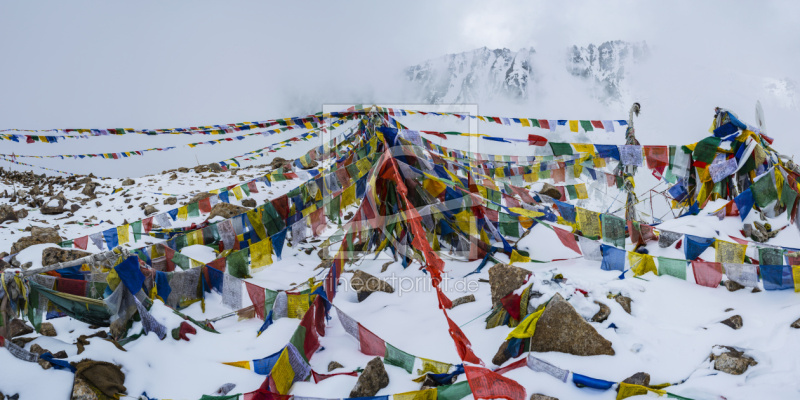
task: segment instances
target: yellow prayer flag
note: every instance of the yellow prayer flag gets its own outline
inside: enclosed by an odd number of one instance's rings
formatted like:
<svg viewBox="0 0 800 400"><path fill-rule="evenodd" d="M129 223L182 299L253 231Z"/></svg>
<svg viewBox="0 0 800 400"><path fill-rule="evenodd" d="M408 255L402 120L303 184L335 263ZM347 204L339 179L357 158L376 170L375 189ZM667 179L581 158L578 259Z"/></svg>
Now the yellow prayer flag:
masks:
<svg viewBox="0 0 800 400"><path fill-rule="evenodd" d="M538 218L544 216L544 214L540 212L536 211L528 210L523 208L515 207L510 207L509 209L510 211L523 216L531 218Z"/></svg>
<svg viewBox="0 0 800 400"><path fill-rule="evenodd" d="M577 216L577 221L584 236L588 238L598 238L602 236L600 220L599 215L601 214L579 207L575 207Z"/></svg>
<svg viewBox="0 0 800 400"><path fill-rule="evenodd" d="M255 243L251 244L250 248L251 262L251 269L256 270L272 264L272 248L271 239L268 237Z"/></svg>
<svg viewBox="0 0 800 400"><path fill-rule="evenodd" d="M305 217L317 210L317 207L315 203L311 203L309 206L302 210L302 215Z"/></svg>
<svg viewBox="0 0 800 400"><path fill-rule="evenodd" d="M422 370L418 369L417 373L421 375L429 372L435 374L443 374L448 372L452 366L452 364L440 362L420 357L422 364Z"/></svg>
<svg viewBox="0 0 800 400"><path fill-rule="evenodd" d="M234 362L224 362L223 364L236 367L243 368L249 370L251 370L251 361L238 361Z"/></svg>
<svg viewBox="0 0 800 400"><path fill-rule="evenodd" d="M471 236L475 236L478 234L477 229L477 222L472 214L465 209L455 215L456 223L459 229L464 232L469 234Z"/></svg>
<svg viewBox="0 0 800 400"><path fill-rule="evenodd" d="M588 199L588 194L585 183L581 183L574 186L576 191L577 197L579 199Z"/></svg>
<svg viewBox="0 0 800 400"><path fill-rule="evenodd" d="M288 305L287 310L287 316L290 318L295 318L299 319L303 317L308 310L310 301L308 294L291 294L287 296L287 301Z"/></svg>
<svg viewBox="0 0 800 400"><path fill-rule="evenodd" d="M124 224L126 225L119 226L115 229L117 229L118 239L118 244L121 245L129 242L130 241L129 232L129 224Z"/></svg>
<svg viewBox="0 0 800 400"><path fill-rule="evenodd" d="M569 125L570 131L574 132L578 132L579 130L579 121L577 120L569 120Z"/></svg>
<svg viewBox="0 0 800 400"><path fill-rule="evenodd" d="M792 266L792 271L793 279L795 287L795 292L800 292L800 265L796 265Z"/></svg>
<svg viewBox="0 0 800 400"><path fill-rule="evenodd" d="M194 245L198 244L200 245L204 244L203 230L199 229L198 230L192 231L186 234L187 240L187 244L190 245Z"/></svg>
<svg viewBox="0 0 800 400"><path fill-rule="evenodd" d="M779 168L775 168L774 170L776 187L778 196L778 200L781 200L782 189L785 181L785 179Z"/></svg>
<svg viewBox="0 0 800 400"><path fill-rule="evenodd" d="M346 207L355 202L355 193L356 185L352 184L344 190L342 194L341 201L341 207L342 209Z"/></svg>
<svg viewBox="0 0 800 400"><path fill-rule="evenodd" d="M516 251L517 250L512 250L512 252L509 263L512 264L516 262L530 262L531 260L529 257L523 256Z"/></svg>
<svg viewBox="0 0 800 400"><path fill-rule="evenodd" d="M542 307L542 309L536 311L530 314L519 323L509 334L506 339L507 340L514 338L520 338L520 339L532 337L534 335L537 322L543 313L546 307Z"/></svg>
<svg viewBox="0 0 800 400"><path fill-rule="evenodd" d="M619 400L634 396L645 395L650 391L659 395L660 396L667 394L666 390L652 389L644 386L619 382L619 390L616 399Z"/></svg>
<svg viewBox="0 0 800 400"><path fill-rule="evenodd" d="M629 252L627 253L630 266L635 276L639 276L651 272L655 275L658 275L657 269L654 260L652 256L648 254L642 254L635 252Z"/></svg>
<svg viewBox="0 0 800 400"><path fill-rule="evenodd" d="M289 361L288 348L284 348L284 349L273 367L271 373L270 373L275 383L275 387L279 394L287 394L292 385L295 374L293 369Z"/></svg>
<svg viewBox="0 0 800 400"><path fill-rule="evenodd" d="M409 392L394 394L393 396L393 400L437 400L437 388L431 388L427 389Z"/></svg>
<svg viewBox="0 0 800 400"><path fill-rule="evenodd" d="M182 221L187 219L188 215L188 210L187 206L181 206L178 210L177 218Z"/></svg>
<svg viewBox="0 0 800 400"><path fill-rule="evenodd" d="M267 237L267 235L261 216L259 209L255 209L247 211L247 216L249 221L251 225L254 229L259 239L263 239Z"/></svg>
<svg viewBox="0 0 800 400"><path fill-rule="evenodd" d="M428 174L424 174L426 179L424 179L423 184L423 188L427 190L429 193L435 197L437 197L446 189L446 185L442 182L432 176Z"/></svg>
<svg viewBox="0 0 800 400"><path fill-rule="evenodd" d="M715 261L719 263L731 263L740 264L744 263L744 259L747 246L736 243L724 241L716 239L714 243L714 246L716 250Z"/></svg>
<svg viewBox="0 0 800 400"><path fill-rule="evenodd" d="M525 127L530 127L530 122L529 120L525 118L521 118L520 121L522 126Z"/></svg>
<svg viewBox="0 0 800 400"><path fill-rule="evenodd" d="M234 186L233 188L233 192L236 199L239 201L243 198L244 198L244 195L240 186Z"/></svg>
<svg viewBox="0 0 800 400"><path fill-rule="evenodd" d="M578 153L587 153L591 155L595 155L595 148L593 144L577 143L572 143L572 145Z"/></svg>

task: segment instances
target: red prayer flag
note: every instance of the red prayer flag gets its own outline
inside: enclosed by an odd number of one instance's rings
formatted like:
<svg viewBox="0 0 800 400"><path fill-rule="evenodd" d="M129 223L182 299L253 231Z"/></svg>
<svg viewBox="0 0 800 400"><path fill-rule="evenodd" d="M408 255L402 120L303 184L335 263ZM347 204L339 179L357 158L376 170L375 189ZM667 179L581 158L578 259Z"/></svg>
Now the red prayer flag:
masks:
<svg viewBox="0 0 800 400"><path fill-rule="evenodd" d="M520 384L497 373L482 367L476 367L467 365L465 368L467 379L473 395L475 399L484 399L501 398L509 400L524 400L526 397L526 391Z"/></svg>
<svg viewBox="0 0 800 400"><path fill-rule="evenodd" d="M260 320L265 320L265 289L263 288L248 282L245 282L248 295L254 306L256 314Z"/></svg>
<svg viewBox="0 0 800 400"><path fill-rule="evenodd" d="M596 120L592 120L591 123L594 128L603 129L604 129L604 127L602 121Z"/></svg>
<svg viewBox="0 0 800 400"><path fill-rule="evenodd" d="M198 201L198 208L201 213L205 214L210 213L212 208L210 202L210 198L205 198Z"/></svg>
<svg viewBox="0 0 800 400"><path fill-rule="evenodd" d="M82 297L86 297L86 286L87 282L83 280L80 280L64 278L58 277L60 278L56 278L56 287L57 291Z"/></svg>
<svg viewBox="0 0 800 400"><path fill-rule="evenodd" d="M73 243L75 247L81 249L81 250L85 250L87 249L88 241L88 236L84 236L73 240Z"/></svg>
<svg viewBox="0 0 800 400"><path fill-rule="evenodd" d="M692 268L696 283L700 285L713 288L717 287L722 279L722 267L721 263L700 261L692 261Z"/></svg>
<svg viewBox="0 0 800 400"><path fill-rule="evenodd" d="M257 193L259 192L255 181L249 181L247 184L247 186L250 192L253 193Z"/></svg>
<svg viewBox="0 0 800 400"><path fill-rule="evenodd" d="M483 365L483 363L473 352L471 348L471 343L461 329L452 321L443 309L444 314L449 326L449 333L453 340L460 358L464 361L476 364L480 364Z"/></svg>
<svg viewBox="0 0 800 400"><path fill-rule="evenodd" d="M386 348L385 341L358 323L359 338L360 350L363 354L375 356L385 357Z"/></svg>
<svg viewBox="0 0 800 400"><path fill-rule="evenodd" d="M547 120L541 120L540 118L539 123L540 127L544 129L550 129L549 121Z"/></svg>
<svg viewBox="0 0 800 400"><path fill-rule="evenodd" d="M153 217L148 217L142 220L142 225L145 233L149 233L152 229L153 221Z"/></svg>
<svg viewBox="0 0 800 400"><path fill-rule="evenodd" d="M283 195L271 201L273 206L281 217L284 221L289 215L289 200L287 195Z"/></svg>
<svg viewBox="0 0 800 400"><path fill-rule="evenodd" d="M582 253L576 240L573 233L557 227L553 226L555 232L563 245L573 250L579 254L583 254Z"/></svg>
<svg viewBox="0 0 800 400"><path fill-rule="evenodd" d="M543 137L542 136L529 134L528 139L529 145L536 146L543 146L547 143L547 139Z"/></svg>

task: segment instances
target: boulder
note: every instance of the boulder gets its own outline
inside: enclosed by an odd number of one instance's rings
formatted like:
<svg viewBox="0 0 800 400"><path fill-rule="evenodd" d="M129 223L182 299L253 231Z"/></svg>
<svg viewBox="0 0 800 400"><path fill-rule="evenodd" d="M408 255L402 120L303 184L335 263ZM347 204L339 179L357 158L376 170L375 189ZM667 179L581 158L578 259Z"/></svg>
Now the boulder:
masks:
<svg viewBox="0 0 800 400"><path fill-rule="evenodd" d="M720 322L723 324L735 330L736 330L740 329L743 325L743 320L741 316L739 315L735 315L731 317Z"/></svg>
<svg viewBox="0 0 800 400"><path fill-rule="evenodd" d="M67 200L64 196L63 191L57 195L49 199L44 205L40 207L40 213L47 215L56 215L65 212L65 207L67 203Z"/></svg>
<svg viewBox="0 0 800 400"><path fill-rule="evenodd" d="M208 169L208 171L216 173L223 172L223 170L220 164L216 163L211 163L207 165Z"/></svg>
<svg viewBox="0 0 800 400"><path fill-rule="evenodd" d="M549 301L537 323L535 332L532 338L531 351L547 352L553 351L582 356L599 355L614 355L615 352L610 341L603 337L587 322L577 312L560 294L555 294Z"/></svg>
<svg viewBox="0 0 800 400"><path fill-rule="evenodd" d="M135 182L133 179L129 178L128 178L124 180L123 180L121 184L123 186L130 186L135 184Z"/></svg>
<svg viewBox="0 0 800 400"><path fill-rule="evenodd" d="M180 167L179 169L178 167L178 172L184 173L188 173L189 169L186 167Z"/></svg>
<svg viewBox="0 0 800 400"><path fill-rule="evenodd" d="M790 326L795 329L800 329L800 319L795 320Z"/></svg>
<svg viewBox="0 0 800 400"><path fill-rule="evenodd" d="M93 389L87 382L82 379L75 377L72 390L71 400L99 400L98 396Z"/></svg>
<svg viewBox="0 0 800 400"><path fill-rule="evenodd" d="M389 378L382 361L380 357L376 357L370 361L358 379L357 383L351 391L348 397L372 397L381 389L389 385Z"/></svg>
<svg viewBox="0 0 800 400"><path fill-rule="evenodd" d="M600 306L600 309L591 319L592 322L597 322L601 323L605 321L608 317L609 316L611 311L609 307L603 303L596 301L593 302L597 304Z"/></svg>
<svg viewBox="0 0 800 400"><path fill-rule="evenodd" d="M744 286L734 281L730 280L726 280L724 283L725 288L731 292L733 292L744 288Z"/></svg>
<svg viewBox="0 0 800 400"><path fill-rule="evenodd" d="M172 173L169 178L170 181L177 179L177 175L176 173Z"/></svg>
<svg viewBox="0 0 800 400"><path fill-rule="evenodd" d="M222 202L215 204L208 218L209 220L217 216L220 216L227 219L246 212L250 210L248 208Z"/></svg>
<svg viewBox="0 0 800 400"><path fill-rule="evenodd" d="M468 294L470 295L463 296L456 299L452 301L452 304L451 309L463 304L474 302L476 301L475 296L472 294Z"/></svg>
<svg viewBox="0 0 800 400"><path fill-rule="evenodd" d="M26 218L28 215L28 210L27 210L23 208L14 212L18 220L20 220Z"/></svg>
<svg viewBox="0 0 800 400"><path fill-rule="evenodd" d="M13 318L9 324L6 330L9 338L13 338L19 336L26 335L34 332L34 329L26 324L23 320L17 318Z"/></svg>
<svg viewBox="0 0 800 400"><path fill-rule="evenodd" d="M506 264L499 263L490 268L488 272L491 289L491 298L493 306L498 304L501 299L523 285L531 273L530 271L522 268Z"/></svg>
<svg viewBox="0 0 800 400"><path fill-rule="evenodd" d="M42 253L42 265L46 266L74 260L91 255L91 253L79 250L71 250L55 247L46 248Z"/></svg>
<svg viewBox="0 0 800 400"><path fill-rule="evenodd" d="M554 199L559 200L561 199L561 194L556 188L556 187L548 183L544 183L544 184L543 188L539 191L539 193L550 197Z"/></svg>
<svg viewBox="0 0 800 400"><path fill-rule="evenodd" d="M617 303L629 314L631 314L631 304L632 300L628 297L620 295L618 295L614 297L614 298Z"/></svg>
<svg viewBox="0 0 800 400"><path fill-rule="evenodd" d="M195 173L201 173L206 172L209 170L207 165L200 165L193 168L193 169Z"/></svg>
<svg viewBox="0 0 800 400"><path fill-rule="evenodd" d="M393 293L394 291L393 287L384 281L361 270L356 270L350 282L353 289L356 290L359 302L361 302L374 292L381 291L379 292Z"/></svg>
<svg viewBox="0 0 800 400"><path fill-rule="evenodd" d="M535 394L532 394L530 398L530 400L559 400L559 399L554 397L541 394L537 394L539 393Z"/></svg>
<svg viewBox="0 0 800 400"><path fill-rule="evenodd" d="M18 221L17 215L12 206L8 205L0 205L0 223L8 221Z"/></svg>
<svg viewBox="0 0 800 400"><path fill-rule="evenodd" d="M277 169L284 166L285 165L291 161L284 159L280 157L276 157L272 159L270 163L270 167L273 169Z"/></svg>
<svg viewBox="0 0 800 400"><path fill-rule="evenodd" d="M75 377L76 381L80 379L84 380L93 390L97 390L106 396L114 398L120 398L116 395L126 393L126 389L124 385L125 375L117 365L107 362L85 359L76 364L72 364L76 367Z"/></svg>
<svg viewBox="0 0 800 400"><path fill-rule="evenodd" d="M40 333L44 336L53 337L57 336L57 333L52 323L48 322L42 322L40 328Z"/></svg>
<svg viewBox="0 0 800 400"><path fill-rule="evenodd" d="M93 182L90 181L85 184L81 192L84 195L91 198L95 196L95 190L98 185L97 183Z"/></svg>
<svg viewBox="0 0 800 400"><path fill-rule="evenodd" d="M247 199L242 200L241 205L242 203L242 206L250 208L255 208L257 205L256 200L251 198L247 198Z"/></svg>
<svg viewBox="0 0 800 400"><path fill-rule="evenodd" d="M146 205L144 208L144 214L147 216L157 213L158 213L159 210L157 209L152 205Z"/></svg>
<svg viewBox="0 0 800 400"><path fill-rule="evenodd" d="M643 372L638 372L622 381L624 383L643 386L650 386L650 374Z"/></svg>
<svg viewBox="0 0 800 400"><path fill-rule="evenodd" d="M343 368L343 365L335 361L331 361L328 366L328 372L331 372L339 368Z"/></svg>
<svg viewBox="0 0 800 400"><path fill-rule="evenodd" d="M716 355L712 352L710 358L714 363L714 369L723 372L734 375L742 375L750 366L754 366L758 364L752 357L746 356L743 352L728 346L715 346L716 351L722 350L722 354Z"/></svg>
<svg viewBox="0 0 800 400"><path fill-rule="evenodd" d="M42 354L50 352L49 350L43 348L39 345L37 344L33 344L30 348L30 352L41 356ZM51 363L47 361L42 359L38 359L38 363L42 368L46 370L52 368L52 364Z"/></svg>
<svg viewBox="0 0 800 400"><path fill-rule="evenodd" d="M163 204L168 205L173 205L177 203L177 198L173 196L170 196L165 199L164 198Z"/></svg>
<svg viewBox="0 0 800 400"><path fill-rule="evenodd" d="M504 341L499 348L495 355L492 359L492 363L499 366L503 364L511 358L512 354L508 349L509 341Z"/></svg>
<svg viewBox="0 0 800 400"><path fill-rule="evenodd" d="M189 199L186 203L187 204L191 204L199 201L206 198L213 196L213 194L208 192L202 192L195 195Z"/></svg>
<svg viewBox="0 0 800 400"><path fill-rule="evenodd" d="M38 244L49 243L53 243L57 244L64 240L60 236L55 228L31 227L30 236L22 238L13 244L9 253L14 254L30 246Z"/></svg>

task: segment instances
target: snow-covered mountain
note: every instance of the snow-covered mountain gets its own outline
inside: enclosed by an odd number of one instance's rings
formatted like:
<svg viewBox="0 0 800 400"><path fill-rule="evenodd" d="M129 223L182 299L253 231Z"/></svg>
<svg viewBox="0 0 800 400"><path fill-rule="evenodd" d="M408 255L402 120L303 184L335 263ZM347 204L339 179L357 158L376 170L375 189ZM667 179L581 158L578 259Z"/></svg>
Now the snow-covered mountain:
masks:
<svg viewBox="0 0 800 400"><path fill-rule="evenodd" d="M524 48L516 52L508 49L489 49L484 47L472 51L446 55L406 69L407 78L420 90L422 101L434 103L473 102L500 99L516 100L525 99L532 95L537 81L549 78L534 68L537 54L533 48ZM565 50L565 67L569 74L578 79L588 80L596 86L595 97L604 102L616 100L620 97L620 85L626 75L626 70L647 56L649 52L646 42L634 43L622 41L610 41L597 46L593 44L583 47L574 46Z"/></svg>

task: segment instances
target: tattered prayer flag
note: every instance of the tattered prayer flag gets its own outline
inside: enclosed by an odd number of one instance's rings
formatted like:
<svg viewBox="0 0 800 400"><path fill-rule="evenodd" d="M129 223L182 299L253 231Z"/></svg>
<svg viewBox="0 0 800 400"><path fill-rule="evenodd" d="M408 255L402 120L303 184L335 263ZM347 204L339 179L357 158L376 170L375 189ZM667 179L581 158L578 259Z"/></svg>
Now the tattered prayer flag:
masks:
<svg viewBox="0 0 800 400"><path fill-rule="evenodd" d="M652 392L660 396L667 394L666 390L658 389L653 389L649 387L621 382L619 384L619 389L616 400L620 400L634 396L647 395L648 392Z"/></svg>
<svg viewBox="0 0 800 400"><path fill-rule="evenodd" d="M579 254L583 254L582 253L573 233L555 226L553 228L556 234L563 245L571 249Z"/></svg>
<svg viewBox="0 0 800 400"><path fill-rule="evenodd" d="M696 283L700 285L712 288L716 288L719 284L722 278L722 265L718 263L714 262L692 261L692 268Z"/></svg>
<svg viewBox="0 0 800 400"><path fill-rule="evenodd" d="M628 252L628 259L631 269L635 276L639 276L651 272L657 276L658 272L652 255L646 254L642 254L635 252Z"/></svg>
<svg viewBox="0 0 800 400"><path fill-rule="evenodd" d="M188 214L188 210L187 206L182 206L178 209L177 216L178 219L183 221L187 219Z"/></svg>
<svg viewBox="0 0 800 400"><path fill-rule="evenodd" d="M543 308L530 314L526 317L510 332L506 338L506 340L510 340L515 338L522 339L530 338L534 335L537 323L545 309L543 306Z"/></svg>
<svg viewBox="0 0 800 400"><path fill-rule="evenodd" d="M603 242L610 244L616 247L623 248L625 244L625 234L626 224L625 220L611 214L601 214Z"/></svg>
<svg viewBox="0 0 800 400"><path fill-rule="evenodd" d="M422 369L418 369L416 373L420 375L428 373L439 374L443 374L448 372L452 366L452 364L440 362L420 357L422 364Z"/></svg>
<svg viewBox="0 0 800 400"><path fill-rule="evenodd" d="M761 208L764 208L774 201L778 199L778 194L774 178L774 168L756 180L749 188L753 193L756 205Z"/></svg>
<svg viewBox="0 0 800 400"><path fill-rule="evenodd" d="M526 391L520 384L514 381L485 368L467 365L465 365L466 376L475 399L489 399L500 398L508 400L525 400L526 396Z"/></svg>

